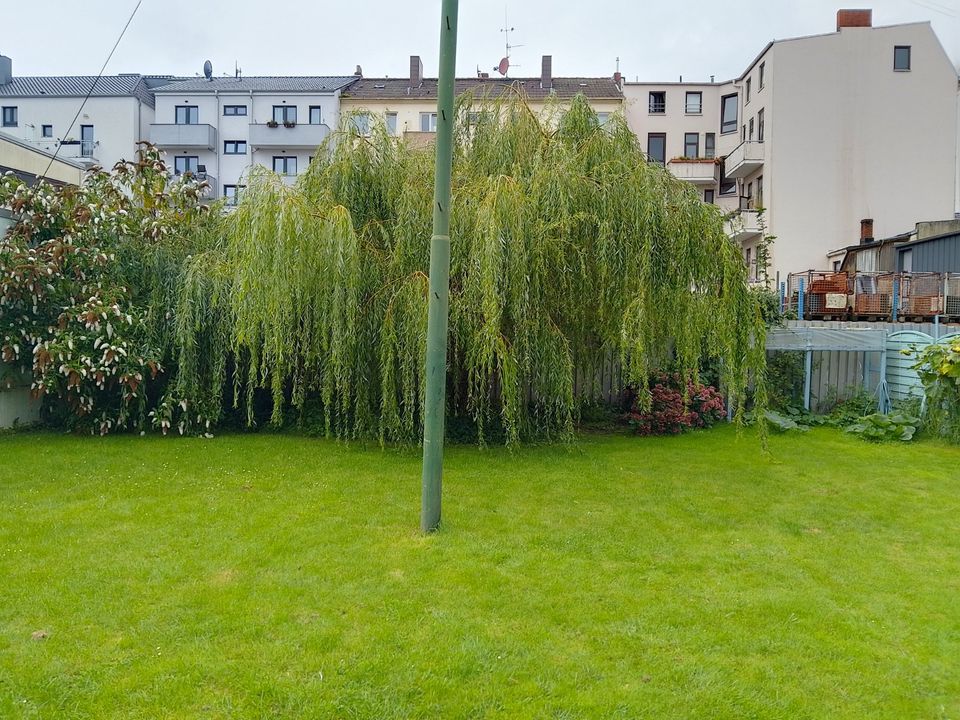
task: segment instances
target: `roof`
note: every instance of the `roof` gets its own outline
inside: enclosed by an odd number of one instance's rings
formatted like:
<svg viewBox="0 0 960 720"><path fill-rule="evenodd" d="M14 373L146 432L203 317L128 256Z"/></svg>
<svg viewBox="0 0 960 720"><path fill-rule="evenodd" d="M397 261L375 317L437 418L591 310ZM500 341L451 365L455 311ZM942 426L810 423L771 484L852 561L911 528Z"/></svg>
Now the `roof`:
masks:
<svg viewBox="0 0 960 720"><path fill-rule="evenodd" d="M905 242L913 233L913 231L908 231L903 233L885 238L877 239L869 243L858 243L847 246L832 251L827 255L833 255L841 253L856 253L860 251L874 249L891 243L895 244Z"/></svg>
<svg viewBox="0 0 960 720"><path fill-rule="evenodd" d="M134 73L130 74L95 76L14 76L10 82L0 86L0 97L86 97L88 93L93 97L135 97L151 107L154 107L154 100L142 75Z"/></svg>
<svg viewBox="0 0 960 720"><path fill-rule="evenodd" d="M898 252L905 248L907 249L924 243L960 237L960 230L954 230L949 232L943 233L936 235L913 240L901 244L896 247Z"/></svg>
<svg viewBox="0 0 960 720"><path fill-rule="evenodd" d="M155 93L168 93L229 92L274 92L278 93L297 92L332 93L342 89L357 80L357 76L252 76L246 77L197 78L173 82L153 89Z"/></svg>
<svg viewBox="0 0 960 720"><path fill-rule="evenodd" d="M7 143L18 146L28 151L48 158L52 158L53 154L32 144L14 136L4 132L0 132L0 142ZM81 170L86 170L88 166L69 158L64 158L57 156L55 161Z"/></svg>
<svg viewBox="0 0 960 720"><path fill-rule="evenodd" d="M455 80L455 90L457 95L471 91L496 97L513 90L522 90L530 100L540 100L552 97L571 99L580 93L588 99L612 99L621 100L623 96L620 88L612 78L553 78L551 89L542 89L540 77L530 78L463 78ZM411 88L409 78L361 78L344 92L344 98L357 99L396 100L436 99L438 80L434 78L425 78L419 87Z"/></svg>

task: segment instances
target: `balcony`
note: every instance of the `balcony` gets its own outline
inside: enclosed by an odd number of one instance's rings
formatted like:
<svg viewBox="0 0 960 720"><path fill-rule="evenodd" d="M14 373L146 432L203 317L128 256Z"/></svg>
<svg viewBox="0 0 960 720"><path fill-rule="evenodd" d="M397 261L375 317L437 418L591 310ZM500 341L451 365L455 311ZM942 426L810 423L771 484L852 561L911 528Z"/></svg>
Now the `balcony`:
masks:
<svg viewBox="0 0 960 720"><path fill-rule="evenodd" d="M249 143L256 148L301 148L314 149L320 146L330 134L330 128L324 124L296 124L290 127L280 124L275 127L265 124L249 124Z"/></svg>
<svg viewBox="0 0 960 720"><path fill-rule="evenodd" d="M729 237L738 242L748 241L760 237L763 232L760 223L758 212L753 209L741 209L732 214L726 223L726 231Z"/></svg>
<svg viewBox="0 0 960 720"><path fill-rule="evenodd" d="M159 147L182 148L214 150L217 148L217 130L214 126L207 124L150 124L150 142Z"/></svg>
<svg viewBox="0 0 960 720"><path fill-rule="evenodd" d="M727 178L732 179L746 177L762 167L764 162L764 143L757 141L744 141L725 158L725 173Z"/></svg>
<svg viewBox="0 0 960 720"><path fill-rule="evenodd" d="M719 165L715 159L698 159L674 158L667 163L667 167L676 178L696 184L712 185L719 181Z"/></svg>
<svg viewBox="0 0 960 720"><path fill-rule="evenodd" d="M59 142L59 150L57 150L57 157L93 164L97 162L96 151L99 143L95 141L86 141L66 139ZM48 152L54 152L56 148L55 144L49 145L44 143L54 143L49 138L35 143L41 148Z"/></svg>

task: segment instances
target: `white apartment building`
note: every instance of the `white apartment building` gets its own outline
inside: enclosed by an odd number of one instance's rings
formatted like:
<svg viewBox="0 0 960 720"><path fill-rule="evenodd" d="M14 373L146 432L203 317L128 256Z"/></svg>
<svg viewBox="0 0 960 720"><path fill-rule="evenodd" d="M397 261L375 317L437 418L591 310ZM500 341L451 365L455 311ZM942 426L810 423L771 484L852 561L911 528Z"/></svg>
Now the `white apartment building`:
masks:
<svg viewBox="0 0 960 720"><path fill-rule="evenodd" d="M894 236L921 221L953 218L958 209L958 74L928 22L873 28L870 10L840 10L835 33L770 42L738 79L720 83L627 84L624 90L628 121L653 159L664 163L674 174L698 185L705 199L736 215L727 226L731 235L742 243L745 258L755 274L756 243L763 233L756 209L762 207L766 234L774 236L771 270L785 280L786 273L811 269L829 269L840 261L830 253L859 239L861 219L873 218L876 237ZM711 152L719 162L709 164Z"/></svg>
<svg viewBox="0 0 960 720"><path fill-rule="evenodd" d="M256 163L275 170L291 183L306 170L318 147L339 124L341 91L358 78L354 76L337 77L264 77L206 78L175 82L155 89L156 106L155 119L144 136L167 153L167 160L175 174L190 172L205 178L211 186L211 193L233 204L249 170Z"/></svg>
<svg viewBox="0 0 960 720"><path fill-rule="evenodd" d="M66 76L20 77L14 75L11 58L0 55L0 131L21 140L46 153L55 153L58 158L80 161L89 166L96 165L109 169L119 160L135 158L136 143L144 137L153 118L154 102L150 89L152 84L169 82L169 78L162 78L131 74L104 76Z"/></svg>

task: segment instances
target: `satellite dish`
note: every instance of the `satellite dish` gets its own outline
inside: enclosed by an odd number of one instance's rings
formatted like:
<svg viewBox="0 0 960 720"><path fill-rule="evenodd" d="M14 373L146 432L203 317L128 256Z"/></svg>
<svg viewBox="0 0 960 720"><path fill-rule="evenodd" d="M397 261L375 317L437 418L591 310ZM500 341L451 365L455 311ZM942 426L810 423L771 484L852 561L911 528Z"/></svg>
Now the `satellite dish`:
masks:
<svg viewBox="0 0 960 720"><path fill-rule="evenodd" d="M506 76L508 72L510 66L510 62L508 57L503 57L500 62L498 66L495 68L502 76Z"/></svg>
<svg viewBox="0 0 960 720"><path fill-rule="evenodd" d="M203 67L204 75L208 80L212 80L213 71L213 67L211 61L206 60Z"/></svg>

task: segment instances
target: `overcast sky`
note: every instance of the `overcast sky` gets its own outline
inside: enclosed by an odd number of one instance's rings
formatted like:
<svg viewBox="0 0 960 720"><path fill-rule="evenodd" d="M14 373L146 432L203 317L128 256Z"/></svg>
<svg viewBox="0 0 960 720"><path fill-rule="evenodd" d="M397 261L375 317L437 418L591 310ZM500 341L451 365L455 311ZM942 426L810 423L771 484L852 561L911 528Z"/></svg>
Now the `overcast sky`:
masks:
<svg viewBox="0 0 960 720"><path fill-rule="evenodd" d="M612 75L619 56L621 69L628 80L705 80L714 74L719 81L738 75L770 39L834 31L837 7L874 7L874 25L930 20L955 64L960 63L960 0L878 0L848 4L818 0L669 0L511 0L507 5L512 44L523 45L512 52L513 76L539 75L540 55L553 54L554 75ZM427 75L436 76L440 1L355 0L351 2L304 0L145 0L107 69L107 73L136 72L192 76L202 72L203 60L211 59L216 75L233 74L235 60L246 75L350 75L360 63L366 76L407 76L409 55L421 54ZM96 74L137 0L47 0L37 3L4 1L0 53L13 57L14 75ZM460 0L458 75L474 75L477 68L492 70L504 53L504 0Z"/></svg>

